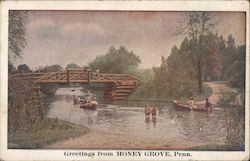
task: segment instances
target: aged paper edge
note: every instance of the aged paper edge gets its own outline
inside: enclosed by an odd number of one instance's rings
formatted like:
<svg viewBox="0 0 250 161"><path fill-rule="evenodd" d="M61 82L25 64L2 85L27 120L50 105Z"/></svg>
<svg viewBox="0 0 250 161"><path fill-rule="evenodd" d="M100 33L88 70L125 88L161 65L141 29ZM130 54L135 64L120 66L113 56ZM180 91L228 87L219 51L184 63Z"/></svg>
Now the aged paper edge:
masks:
<svg viewBox="0 0 250 161"><path fill-rule="evenodd" d="M0 3L1 11L1 53L0 51L1 61L0 65L1 73L1 93L0 97L1 109L1 123L1 133L0 144L1 142L0 160L75 160L248 160L249 158L249 80L249 1L184 1L178 1L104 1L48 1L3 1ZM113 152L114 154L119 150L72 150L68 149L60 150L19 150L7 149L7 113L8 109L7 104L7 96L8 88L7 90L8 79L7 63L8 57L8 10L12 10L18 10L111 10L142 11L241 11L246 12L246 106L246 111L245 118L246 122L245 139L245 152L211 151L213 152L201 151L184 151L192 154L192 158L180 157L171 158L157 157L138 157L140 158L132 157L100 157L96 156L92 158L86 157L68 157L64 156L64 152L68 151L73 152L92 152L97 153L98 151L103 152ZM169 150L170 152L174 152L173 150ZM145 152L142 149L141 152Z"/></svg>

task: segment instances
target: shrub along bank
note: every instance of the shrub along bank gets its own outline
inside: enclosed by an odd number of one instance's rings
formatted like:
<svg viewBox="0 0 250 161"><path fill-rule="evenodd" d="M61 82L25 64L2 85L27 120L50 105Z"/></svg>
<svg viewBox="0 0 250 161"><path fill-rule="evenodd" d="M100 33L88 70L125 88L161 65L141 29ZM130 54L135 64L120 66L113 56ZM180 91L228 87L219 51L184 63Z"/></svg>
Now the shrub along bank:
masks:
<svg viewBox="0 0 250 161"><path fill-rule="evenodd" d="M8 93L8 148L39 148L47 144L55 142L60 140L85 134L89 130L86 128L81 126L77 126L67 122L55 119L50 119L46 118L48 110L48 105L45 100L47 96L41 93L34 93L32 90L33 82L30 80L9 80Z"/></svg>

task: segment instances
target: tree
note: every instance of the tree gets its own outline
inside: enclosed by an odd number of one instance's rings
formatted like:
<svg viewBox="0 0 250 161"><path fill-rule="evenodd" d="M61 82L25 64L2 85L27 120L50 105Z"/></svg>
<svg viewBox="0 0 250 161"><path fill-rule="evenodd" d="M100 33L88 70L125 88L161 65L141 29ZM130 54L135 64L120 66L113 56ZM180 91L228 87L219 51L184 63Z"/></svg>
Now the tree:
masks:
<svg viewBox="0 0 250 161"><path fill-rule="evenodd" d="M153 67L153 70L155 74L155 80L154 78L155 83L155 87L154 87L156 90L157 96L158 98L163 95L168 94L168 91L170 90L167 89L169 85L169 78L167 64L167 58L166 60L164 56L162 56L161 59L161 63L160 67Z"/></svg>
<svg viewBox="0 0 250 161"><path fill-rule="evenodd" d="M220 54L220 42L219 38L217 34L209 33L209 34L203 37L203 41L199 43L200 49L203 56L202 57L202 67L203 79L201 79L207 81L210 80L220 80L222 77L222 54Z"/></svg>
<svg viewBox="0 0 250 161"><path fill-rule="evenodd" d="M16 69L12 63L10 61L8 64L8 71L9 75L13 74L16 70Z"/></svg>
<svg viewBox="0 0 250 161"><path fill-rule="evenodd" d="M89 62L89 67L94 70L101 70L101 72L110 73L125 73L132 68L137 68L141 62L139 56L135 55L133 51L129 51L123 46L122 46L118 49L114 48L116 47L111 47L105 55L102 55L98 57L96 57L96 59L90 63Z"/></svg>
<svg viewBox="0 0 250 161"><path fill-rule="evenodd" d="M21 64L23 65L19 65L17 69L18 72L24 73L31 72L30 68L25 64Z"/></svg>
<svg viewBox="0 0 250 161"><path fill-rule="evenodd" d="M74 63L71 63L67 65L65 69L80 69L81 67Z"/></svg>
<svg viewBox="0 0 250 161"><path fill-rule="evenodd" d="M222 76L221 80L225 80L225 76L224 78L226 67L225 69L224 63L225 65L226 51L226 42L223 37L224 36L220 36L219 41L218 47L219 53L221 57L221 64L222 62L221 70Z"/></svg>
<svg viewBox="0 0 250 161"><path fill-rule="evenodd" d="M26 45L26 39L25 35L26 29L26 25L28 18L28 13L27 11L23 11L11 10L9 12L9 32L8 37L9 49L9 53L8 57L9 63L15 58L17 57L21 58L22 52L22 51Z"/></svg>
<svg viewBox="0 0 250 161"><path fill-rule="evenodd" d="M231 64L228 68L226 72L228 74L229 78L229 83L234 87L236 87L244 91L245 89L245 70L246 72L245 66L246 56L245 58L246 52L246 45L243 45L238 47L236 52L235 55L231 61Z"/></svg>
<svg viewBox="0 0 250 161"><path fill-rule="evenodd" d="M180 31L181 34L185 34L186 35L191 39L192 45L191 51L194 63L196 64L196 73L197 73L196 77L199 89L199 93L202 93L202 68L202 59L203 55L201 51L202 47L197 44L203 44L204 38L204 36L212 32L213 28L214 28L214 24L212 21L212 16L210 12L189 12L187 18Z"/></svg>
<svg viewBox="0 0 250 161"><path fill-rule="evenodd" d="M38 67L40 68L35 71L37 72L58 72L63 70L63 68L59 65L51 65L43 67Z"/></svg>
<svg viewBox="0 0 250 161"><path fill-rule="evenodd" d="M192 51L193 51L194 43L193 39L189 39L186 36L181 43L179 50L176 46L173 47L169 56L167 59L167 76L169 78L164 80L168 82L168 92L171 96L178 97L183 97L181 96L187 97L192 96L199 90L199 86L197 84L197 72L196 55L194 55ZM203 36L203 41L198 41L197 44L199 52L202 53L201 62L201 68L202 76L201 80L208 80L209 77L211 81L212 80L217 80L221 78L221 68L222 64L221 60L221 56L219 53L219 38L217 34L209 33ZM165 84L162 82L161 80L161 84ZM161 76L162 78L165 76Z"/></svg>
<svg viewBox="0 0 250 161"><path fill-rule="evenodd" d="M237 58L237 48L235 44L235 40L233 36L230 34L227 39L226 43L226 47L225 54L223 61L223 69L224 77L226 80L229 79L230 75L229 70L228 70L230 67L234 62Z"/></svg>
<svg viewBox="0 0 250 161"><path fill-rule="evenodd" d="M193 42L186 37L182 42L179 50L175 45L172 49L170 55L167 59L168 78L169 84L168 88L169 92L170 95L174 97L186 97L193 96L195 92L196 88L197 89L194 82L195 78L195 68L191 51L192 44Z"/></svg>

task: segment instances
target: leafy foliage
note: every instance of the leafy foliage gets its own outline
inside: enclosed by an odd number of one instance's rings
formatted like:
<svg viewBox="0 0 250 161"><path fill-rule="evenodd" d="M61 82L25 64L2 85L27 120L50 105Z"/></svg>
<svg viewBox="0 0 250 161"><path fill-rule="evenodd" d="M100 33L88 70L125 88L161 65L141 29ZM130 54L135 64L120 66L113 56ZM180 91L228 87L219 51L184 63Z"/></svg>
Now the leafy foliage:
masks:
<svg viewBox="0 0 250 161"><path fill-rule="evenodd" d="M50 66L40 67L37 69L36 68L36 72L58 72L63 70L63 68L59 65L48 65Z"/></svg>
<svg viewBox="0 0 250 161"><path fill-rule="evenodd" d="M22 64L18 66L17 71L17 72L24 73L31 72L30 68L25 64Z"/></svg>
<svg viewBox="0 0 250 161"><path fill-rule="evenodd" d="M176 45L173 47L170 54L167 58L162 57L160 67L153 67L154 76L149 86L151 87L152 94L153 96L154 92L156 97L168 96L176 98L184 97L185 98L196 95L198 95L199 87L196 81L198 76L197 69L196 57L193 53L194 43L193 39L189 39L186 37L182 42L179 49ZM196 42L200 52L202 52L201 62L202 64L201 68L202 76L202 81L229 80L229 83L234 87L243 89L245 81L245 45L237 47L234 43L234 39L231 34L226 41L222 36L218 36L218 34L208 33L207 35L203 35L202 41L198 41Z"/></svg>
<svg viewBox="0 0 250 161"><path fill-rule="evenodd" d="M15 133L8 133L8 148L13 148L32 149L36 149L41 148L49 144L55 143L55 142L63 140L80 136L88 132L88 129L82 126L80 126L67 122L57 119L49 118L47 118L41 121L37 121L29 125L29 130L27 131L19 130ZM17 145L12 146L13 143Z"/></svg>
<svg viewBox="0 0 250 161"><path fill-rule="evenodd" d="M155 80L155 84L157 91L158 95L162 95L162 94L171 96L172 97L180 97L184 96L189 97L187 96L193 95L193 90L198 88L194 88L192 87L196 87L194 82L195 78L195 67L193 64L193 59L190 55L190 41L186 38L182 41L181 46L179 50L175 45L172 49L169 57L165 59L163 56L161 59L161 64L159 68L154 67L155 76L156 74Z"/></svg>
<svg viewBox="0 0 250 161"><path fill-rule="evenodd" d="M213 80L220 80L222 77L222 56L219 45L219 38L217 34L213 34L211 33L203 37L203 40L199 42L200 49L202 53L203 54L201 58L202 66L202 80L208 81Z"/></svg>
<svg viewBox="0 0 250 161"><path fill-rule="evenodd" d="M26 28L25 24L26 25L28 18L28 13L27 11L23 11L11 10L9 12L9 31L8 38L9 48L9 52L8 59L9 57L9 62L11 62L13 58L19 57L19 58L21 57L23 48L26 46L26 38L25 36Z"/></svg>
<svg viewBox="0 0 250 161"><path fill-rule="evenodd" d="M246 46L244 45L240 46L239 46L232 55L230 60L229 61L230 65L226 64L228 67L226 71L225 70L226 76L224 77L228 78L229 82L232 86L237 88L244 89L245 85L245 72L246 50Z"/></svg>
<svg viewBox="0 0 250 161"><path fill-rule="evenodd" d="M48 108L47 107L44 102L44 96L39 93L34 93L32 92L32 88L34 85L32 81L33 80L16 80L18 79L9 81L8 92L8 117L9 121L8 122L9 130L14 132L19 129L27 129L30 124L37 121L44 119L46 116Z"/></svg>
<svg viewBox="0 0 250 161"><path fill-rule="evenodd" d="M125 73L126 74L132 75L138 78L142 81L140 86L132 93L131 98L139 98L143 97L148 98L154 96L156 91L155 88L155 83L154 78L155 80L155 74L153 70L154 69L133 69L135 70L130 70Z"/></svg>
<svg viewBox="0 0 250 161"><path fill-rule="evenodd" d="M197 73L196 78L198 86L199 92L200 93L202 93L202 89L203 65L202 61L204 53L203 50L204 50L203 45L207 44L203 38L212 33L215 23L214 24L212 16L210 12L188 12L188 17L187 15L186 19L182 25L180 30L180 34L184 34L190 38L192 46L193 47L189 50L192 52L190 52L193 58L193 62L196 66L195 68Z"/></svg>
<svg viewBox="0 0 250 161"><path fill-rule="evenodd" d="M11 75L16 72L16 69L14 65L10 62L8 64L8 74Z"/></svg>
<svg viewBox="0 0 250 161"><path fill-rule="evenodd" d="M89 65L90 68L94 70L99 70L104 73L115 73L119 74L124 73L132 68L137 68L141 62L140 58L131 51L129 51L123 46L122 46L118 49L114 48L116 47L111 47L106 54L98 57L92 62Z"/></svg>
<svg viewBox="0 0 250 161"><path fill-rule="evenodd" d="M245 132L244 129L245 123L245 119L244 113L245 115L245 109L244 104L237 107L234 106L235 99L237 98L237 94L235 93L231 93L227 95L226 95L221 99L220 100L218 104L219 106L224 108L224 112L227 131L226 139L226 143L242 150L244 149Z"/></svg>
<svg viewBox="0 0 250 161"><path fill-rule="evenodd" d="M67 65L65 69L80 69L81 67L74 63L71 63Z"/></svg>
<svg viewBox="0 0 250 161"><path fill-rule="evenodd" d="M8 148L40 148L47 144L53 143L61 140L74 137L85 134L88 130L84 127L75 125L57 119L50 119L46 118L49 109L48 105L45 101L46 98L44 94L35 92L34 94L32 87L34 86L33 80L17 79L10 79L8 87ZM16 145L11 145L14 143Z"/></svg>

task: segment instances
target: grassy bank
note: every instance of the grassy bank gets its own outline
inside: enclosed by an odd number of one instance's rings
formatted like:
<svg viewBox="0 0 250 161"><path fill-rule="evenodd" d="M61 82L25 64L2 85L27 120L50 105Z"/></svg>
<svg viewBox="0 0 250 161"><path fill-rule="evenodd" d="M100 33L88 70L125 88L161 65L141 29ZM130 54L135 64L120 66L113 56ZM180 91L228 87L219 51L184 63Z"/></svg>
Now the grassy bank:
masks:
<svg viewBox="0 0 250 161"><path fill-rule="evenodd" d="M131 101L149 101L166 102L170 102L174 99L177 99L181 101L185 101L188 100L189 97L185 97L185 96L177 98L176 98L172 96L166 95L162 95L158 97L149 94L152 94L149 90L147 95L145 95L141 94L146 92L142 92L144 91L143 85L137 89L136 90L133 94L129 96L128 100ZM212 96L212 90L208 85L204 84L203 85L203 92L202 94L196 93L194 94L195 100L199 101L200 100L204 100L210 96L211 94Z"/></svg>
<svg viewBox="0 0 250 161"><path fill-rule="evenodd" d="M48 118L44 120L36 122L30 125L29 129L27 130L17 130L14 134L14 132L8 134L8 148L23 148L27 149L31 148L40 148L46 145L59 141L70 138L73 138L87 133L88 129L85 127L80 126L70 123L56 119L50 119Z"/></svg>
<svg viewBox="0 0 250 161"><path fill-rule="evenodd" d="M223 144L211 144L209 145L204 145L192 147L187 149L188 150L195 150L210 151L230 151L245 150L240 148L241 147L236 148L235 146Z"/></svg>
<svg viewBox="0 0 250 161"><path fill-rule="evenodd" d="M201 89L203 89L203 93L202 94L196 93L195 98L197 100L204 100L210 96L211 96L213 91L211 87L210 88L207 84L203 84L203 88Z"/></svg>
<svg viewBox="0 0 250 161"><path fill-rule="evenodd" d="M8 90L8 148L15 148L19 149L24 148L40 148L48 144L56 142L62 140L79 136L84 134L88 132L87 128L63 121L56 119L52 119L46 118L49 108L48 104L53 97L56 86L47 86L40 89L44 92L35 92L32 87L35 86L33 81L29 79L13 79L8 82L9 87Z"/></svg>

